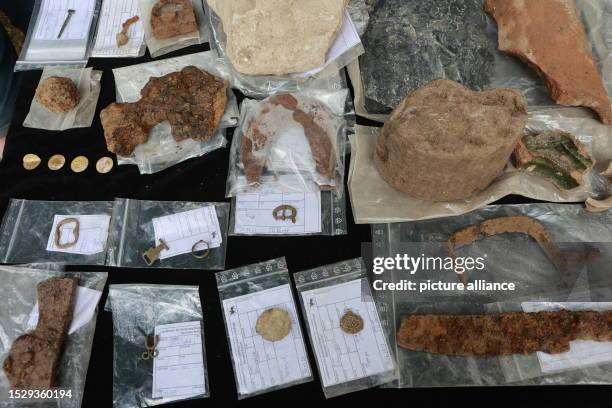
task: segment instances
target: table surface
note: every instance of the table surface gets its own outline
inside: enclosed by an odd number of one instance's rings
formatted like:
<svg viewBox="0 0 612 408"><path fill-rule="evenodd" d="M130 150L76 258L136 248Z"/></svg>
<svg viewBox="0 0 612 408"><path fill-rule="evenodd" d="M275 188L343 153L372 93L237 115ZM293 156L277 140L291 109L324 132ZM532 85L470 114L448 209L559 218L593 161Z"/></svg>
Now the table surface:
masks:
<svg viewBox="0 0 612 408"><path fill-rule="evenodd" d="M10 198L22 198L34 200L112 200L117 197L153 200L190 201L226 201L225 189L228 166L228 149L221 149L200 158L190 160L154 175L140 175L135 166L116 166L110 174L100 175L95 170L95 161L108 154L99 117L99 111L115 100L115 87L111 69L150 61L148 56L135 59L91 59L88 65L103 71L101 93L92 127L58 132L24 128L22 124L28 112L41 71L22 72L23 79L0 170L0 211L4 212ZM205 319L207 359L211 399L187 401L170 405L176 407L235 405L246 407L262 404L280 404L296 401L327 406L338 404L370 404L454 407L463 405L490 406L503 402L522 407L574 407L578 404L585 407L611 407L611 386L557 387L516 387L394 390L390 389L373 389L325 400L315 373L315 381L237 402L234 378L214 275L209 271L122 269L103 267L69 267L69 270L101 270L109 272L109 283L142 283L199 285ZM370 225L354 225L349 205L349 235L337 237L287 237L277 238L255 237L231 237L228 242L226 265L228 269L285 256L291 273L361 256L362 243L370 242ZM112 365L113 347L111 315L100 310L82 407L112 406ZM45 161L53 154L63 154L68 161L81 154L89 158L90 166L83 174L71 173L68 165L58 172L51 172L44 164L31 173L22 168L22 157L28 153L36 153ZM161 58L208 50L207 45L189 47ZM522 203L527 201L520 197L508 197L500 203ZM358 117L358 124L373 125L370 121ZM312 349L308 344L311 365L315 367ZM105 302L107 289L101 303Z"/></svg>

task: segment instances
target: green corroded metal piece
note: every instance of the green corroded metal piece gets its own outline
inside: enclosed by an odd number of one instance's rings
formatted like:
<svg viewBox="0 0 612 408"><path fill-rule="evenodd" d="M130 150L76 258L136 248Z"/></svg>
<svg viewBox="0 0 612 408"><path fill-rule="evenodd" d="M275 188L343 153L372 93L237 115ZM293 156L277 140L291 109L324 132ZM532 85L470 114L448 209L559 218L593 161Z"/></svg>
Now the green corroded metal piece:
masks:
<svg viewBox="0 0 612 408"><path fill-rule="evenodd" d="M592 167L594 163L571 134L555 131L547 131L537 134L526 135L522 141L531 158L521 163L521 168L549 180L559 188L566 190L578 187L582 182L582 175Z"/></svg>

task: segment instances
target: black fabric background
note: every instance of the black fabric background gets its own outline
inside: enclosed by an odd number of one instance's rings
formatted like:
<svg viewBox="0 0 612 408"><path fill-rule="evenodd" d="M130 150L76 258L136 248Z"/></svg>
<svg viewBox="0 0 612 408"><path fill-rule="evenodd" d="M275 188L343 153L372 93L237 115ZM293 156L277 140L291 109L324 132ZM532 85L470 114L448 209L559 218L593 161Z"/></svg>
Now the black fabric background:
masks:
<svg viewBox="0 0 612 408"><path fill-rule="evenodd" d="M189 201L227 201L224 196L228 165L228 149L221 149L198 159L193 159L157 174L141 176L135 166L117 166L107 176L95 172L95 163L99 158L108 155L99 118L99 111L115 100L115 89L112 68L146 62L149 56L137 59L92 59L88 65L103 71L102 88L94 121L91 128L55 132L25 128L21 126L28 112L41 71L20 72L23 80L0 168L0 209L3 213L10 198L22 198L34 200L112 200L116 197L156 200ZM405 390L373 389L325 400L318 381L312 350L308 345L315 381L238 402L226 336L213 271L191 271L70 267L69 270L104 270L109 272L109 283L143 283L199 285L205 319L206 345L211 398L189 401L168 405L174 407L229 406L249 407L263 405L280 406L293 403L321 406L361 405L449 407L510 405L521 407L612 407L612 386L560 387L515 387ZM361 243L370 242L370 226L353 224L349 206L349 235L340 237L276 238L254 237L231 237L228 242L226 269L233 268L282 256L286 257L290 271L295 272L361 256ZM112 363L113 351L111 314L102 311L101 306L82 407L112 407ZM88 157L91 165L83 174L73 174L68 163L79 154ZM22 168L22 156L34 152L44 160L37 170L29 172ZM66 166L58 172L48 170L46 162L52 154L63 154L67 160ZM180 55L206 50L209 46L193 46L164 57ZM509 197L502 203L518 203L526 201L519 197ZM367 125L373 123L359 118L358 123ZM106 301L107 289L100 304Z"/></svg>

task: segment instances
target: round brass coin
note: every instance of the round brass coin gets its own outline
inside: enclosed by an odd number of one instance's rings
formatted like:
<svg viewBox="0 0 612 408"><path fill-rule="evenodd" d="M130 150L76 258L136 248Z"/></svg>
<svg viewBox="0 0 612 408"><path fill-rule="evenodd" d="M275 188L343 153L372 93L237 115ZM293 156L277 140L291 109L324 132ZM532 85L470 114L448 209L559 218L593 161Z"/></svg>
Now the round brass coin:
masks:
<svg viewBox="0 0 612 408"><path fill-rule="evenodd" d="M96 164L96 169L98 173L104 174L109 173L112 169L114 165L114 163L112 159L108 157L104 157L100 159L99 159Z"/></svg>
<svg viewBox="0 0 612 408"><path fill-rule="evenodd" d="M72 171L78 173L82 172L86 170L89 164L89 162L87 158L83 156L79 156L74 159L73 159L71 163L71 167Z"/></svg>
<svg viewBox="0 0 612 408"><path fill-rule="evenodd" d="M364 326L364 322L362 317L349 310L348 309L340 319L340 328L346 333L350 334L354 334L358 333L362 330Z"/></svg>
<svg viewBox="0 0 612 408"><path fill-rule="evenodd" d="M54 170L55 171L59 170L64 166L65 162L65 157L59 154L58 154L51 157L48 162L48 166L50 170Z"/></svg>
<svg viewBox="0 0 612 408"><path fill-rule="evenodd" d="M23 158L23 167L27 170L32 170L36 168L40 165L41 161L40 157L34 154L26 154Z"/></svg>
<svg viewBox="0 0 612 408"><path fill-rule="evenodd" d="M278 308L272 308L264 311L258 318L256 324L256 332L266 340L272 342L280 341L290 333L292 324L288 311Z"/></svg>

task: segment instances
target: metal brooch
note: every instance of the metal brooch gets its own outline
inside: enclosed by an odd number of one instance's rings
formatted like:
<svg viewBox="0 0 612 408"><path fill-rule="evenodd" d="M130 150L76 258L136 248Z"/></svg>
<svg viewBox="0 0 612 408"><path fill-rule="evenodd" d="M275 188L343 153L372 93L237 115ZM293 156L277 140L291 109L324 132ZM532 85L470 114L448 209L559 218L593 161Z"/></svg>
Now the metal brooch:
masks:
<svg viewBox="0 0 612 408"><path fill-rule="evenodd" d="M294 225L297 221L297 217L298 209L290 205L282 205L277 207L273 211L273 215L274 219L278 221L282 221L291 220Z"/></svg>

